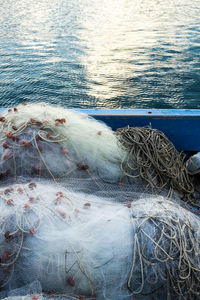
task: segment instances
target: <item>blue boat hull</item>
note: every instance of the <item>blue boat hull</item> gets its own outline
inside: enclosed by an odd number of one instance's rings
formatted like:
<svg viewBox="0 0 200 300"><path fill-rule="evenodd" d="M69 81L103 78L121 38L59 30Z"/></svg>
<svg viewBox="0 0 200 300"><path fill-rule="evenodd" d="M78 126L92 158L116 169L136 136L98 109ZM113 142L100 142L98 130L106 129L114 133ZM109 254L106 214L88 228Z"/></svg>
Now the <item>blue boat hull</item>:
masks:
<svg viewBox="0 0 200 300"><path fill-rule="evenodd" d="M155 129L158 129L165 133L168 138L172 141L177 149L181 151L187 151L191 152L200 151L200 110L148 110L144 109L114 110L81 110L84 112L104 122L110 126L115 130L118 128L128 126L128 125L132 127L150 126Z"/></svg>

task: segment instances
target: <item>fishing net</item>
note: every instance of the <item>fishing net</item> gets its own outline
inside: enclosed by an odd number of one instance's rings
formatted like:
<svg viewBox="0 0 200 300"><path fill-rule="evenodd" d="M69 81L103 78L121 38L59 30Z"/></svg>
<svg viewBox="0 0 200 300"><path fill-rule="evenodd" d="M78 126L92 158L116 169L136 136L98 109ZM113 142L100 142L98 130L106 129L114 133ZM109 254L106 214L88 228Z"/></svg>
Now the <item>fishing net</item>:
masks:
<svg viewBox="0 0 200 300"><path fill-rule="evenodd" d="M107 126L83 114L41 103L24 105L9 110L0 117L0 178L2 184L0 190L0 284L1 288L0 299L16 300L21 299L47 299L112 300L199 299L200 257L200 228L199 211L181 201L180 197L194 204L194 185L185 167L184 156L177 151L169 140L159 131L148 128L130 128L118 130L116 134ZM173 198L154 196L152 194L172 195L173 190Z"/></svg>
<svg viewBox="0 0 200 300"><path fill-rule="evenodd" d="M198 299L200 295L199 283L200 279L200 237L199 218L198 218L179 205L167 200L157 198L147 202L143 200L138 201L133 204L132 217L132 223L135 231L133 253L133 262L131 274L128 282L128 286L134 294L151 295L160 288L165 290L165 298L167 294L169 299ZM157 299L163 299L162 297Z"/></svg>
<svg viewBox="0 0 200 300"><path fill-rule="evenodd" d="M21 105L13 109L9 109L0 119L0 175L3 180L9 177L16 178L21 175L26 176L51 177L55 181L71 178L93 178L93 183L96 178L101 179L107 182L119 182L121 174L120 167L120 162L125 152L119 147L117 139L115 135L109 127L91 118L84 114L78 113L58 107L53 107L43 103L37 104Z"/></svg>
<svg viewBox="0 0 200 300"><path fill-rule="evenodd" d="M48 294L42 293L42 287L39 281L36 280L36 281L16 289L12 290L8 293L8 297L4 298L3 299L6 300L94 300L94 298L89 298L84 296L65 294L56 294L54 290L51 290ZM4 293L0 293L0 296L2 300L2 298Z"/></svg>
<svg viewBox="0 0 200 300"><path fill-rule="evenodd" d="M123 174L127 175L130 179L134 179L138 177L142 178L146 183L149 188L158 193L161 193L164 189L168 189L168 195L171 196L175 191L179 192L181 198L194 204L195 200L194 192L195 192L194 184L192 179L189 175L188 171L185 165L185 155L177 151L173 144L169 140L162 132L156 129L141 127L129 127L125 128L117 129L117 135L124 149L129 154L121 161L121 167Z"/></svg>
<svg viewBox="0 0 200 300"><path fill-rule="evenodd" d="M36 294L30 295L32 294L28 294L24 296L12 296L2 299L5 300L89 300L93 298L88 299L90 298L82 297L82 298L78 296L58 295L53 295Z"/></svg>
<svg viewBox="0 0 200 300"><path fill-rule="evenodd" d="M90 298L83 296L72 296L65 294L67 295L59 295L51 294L53 295L41 294L26 294L28 295L20 296L10 296L2 299L5 300L95 300L95 298Z"/></svg>
<svg viewBox="0 0 200 300"><path fill-rule="evenodd" d="M132 228L127 207L108 202L91 195L69 192L63 189L57 189L49 183L44 184L32 182L25 185L12 185L12 187L1 190L1 212L2 217L1 230L1 254L2 262L0 268L1 277L3 281L1 286L8 290L38 280L40 281L43 291L48 293L51 289L59 293L65 293L91 296L96 295L98 299L120 299L130 294L125 286L130 272L132 247ZM124 238L123 245L117 237L115 231L117 225L118 234ZM102 234L103 239L99 238Z"/></svg>
<svg viewBox="0 0 200 300"><path fill-rule="evenodd" d="M199 296L200 260L200 219L179 205L160 197L153 197L147 201L143 199L132 199L132 202L117 203L116 199L99 197L83 193L72 192L62 187L57 187L46 181L40 182L35 181L30 183L1 188L0 193L0 209L1 213L0 240L1 245L0 250L1 263L0 268L1 288L7 291L13 290L36 281L40 282L43 292L48 295L52 290L59 294L69 295L69 297L84 297L100 299L127 299L131 300L133 295L137 300L148 296L148 299L165 299L167 294L174 299L194 299ZM126 199L126 194L121 193L121 198Z"/></svg>
<svg viewBox="0 0 200 300"><path fill-rule="evenodd" d="M172 196L172 192L178 191L181 197L194 203L194 186L185 166L183 154L178 152L164 134L159 131L148 128L133 128L119 129L116 134L107 126L83 114L48 105L43 103L35 104L21 105L13 109L9 109L0 119L0 179L5 180L11 177L15 182L19 176L45 178L51 178L56 182L61 182L66 186L81 191L94 193L103 191L109 193L120 186L126 189L142 193L161 194L165 196Z"/></svg>

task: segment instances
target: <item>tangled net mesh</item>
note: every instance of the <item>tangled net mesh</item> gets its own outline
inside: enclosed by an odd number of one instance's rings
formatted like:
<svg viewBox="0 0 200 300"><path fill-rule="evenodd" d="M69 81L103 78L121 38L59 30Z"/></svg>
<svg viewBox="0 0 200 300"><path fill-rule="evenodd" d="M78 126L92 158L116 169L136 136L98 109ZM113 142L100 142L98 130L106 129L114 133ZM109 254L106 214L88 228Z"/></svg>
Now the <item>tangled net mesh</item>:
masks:
<svg viewBox="0 0 200 300"><path fill-rule="evenodd" d="M14 178L21 176L32 176L49 177L56 181L87 178L102 180L108 182L119 182L121 174L119 165L124 152L117 144L117 138L110 128L105 125L90 118L86 115L63 109L45 104L32 104L28 105L21 105L13 110L10 110L0 118L0 175L3 180L8 176Z"/></svg>
<svg viewBox="0 0 200 300"><path fill-rule="evenodd" d="M37 104L22 105L7 112L0 119L0 179L13 178L15 182L19 176L28 176L45 178L52 178L55 182L61 182L72 186L93 193L99 190L109 194L113 184L120 185L122 189L126 188L133 191L155 194L162 194L171 198L173 192L178 191L182 199L195 204L193 179L189 175L185 166L184 155L178 152L173 145L163 133L157 130L148 128L129 128L120 129L115 133L108 127L83 114L82 114L41 103Z"/></svg>
<svg viewBox="0 0 200 300"><path fill-rule="evenodd" d="M127 207L94 196L71 192L63 188L59 189L48 182L38 183L33 182L23 185L13 185L9 188L0 189L0 206L2 214L0 237L1 244L0 251L1 262L0 269L1 287L7 290L39 280L43 291L48 293L52 290L70 296L85 297L101 299L121 299L126 296L130 296L129 290L125 287L130 269L131 255L132 249L131 224ZM118 232L125 240L118 251L121 241L115 237ZM113 230L117 227L117 232Z"/></svg>
<svg viewBox="0 0 200 300"><path fill-rule="evenodd" d="M121 163L122 172L130 178L134 178L139 177L146 181L147 187L157 191L157 193L161 193L164 188L169 187L169 196L171 197L174 191L179 192L182 199L186 199L187 202L195 203L195 197L194 195L195 189L192 177L189 176L188 171L185 165L185 154L178 152L170 140L160 131L156 129L142 127L124 128L118 129L116 133L123 147L128 154Z"/></svg>
<svg viewBox="0 0 200 300"><path fill-rule="evenodd" d="M0 271L1 287L13 295L13 291L17 288L38 280L44 293L48 295L52 290L68 299L84 297L90 299L127 299L131 300L133 296L137 299L144 297L148 299L164 299L167 293L169 299L195 299L199 297L200 263L200 219L180 205L160 197L154 197L147 199L141 198L125 204L114 202L117 200L82 193L72 192L62 187L58 188L45 181L39 182L35 181L27 184L18 184L0 189L0 207L2 216L0 230L0 254L1 260ZM120 197L126 199L126 194L121 193Z"/></svg>
<svg viewBox="0 0 200 300"><path fill-rule="evenodd" d="M32 300L49 299L51 291L55 292L54 299L104 300L177 299L199 299L200 257L200 219L189 211L190 206L181 201L175 193L172 200L151 195L163 193L169 189L168 197L172 197L172 191L178 191L183 199L195 205L193 181L186 171L183 153L179 153L162 132L148 128L128 128L118 130L116 134L108 127L84 115L44 104L30 104L17 107L0 117L0 177L2 184L0 191L0 273L1 299L6 297L10 300L27 299L23 295Z"/></svg>
<svg viewBox="0 0 200 300"><path fill-rule="evenodd" d="M8 297L7 297L2 300L89 300L89 298L82 296L78 296L66 294L56 294L53 290L48 294L42 293L42 287L39 281L37 280L20 288L15 289L11 291L8 293Z"/></svg>
<svg viewBox="0 0 200 300"><path fill-rule="evenodd" d="M178 205L170 201L159 199L153 199L147 207L144 200L137 201L134 205L132 220L135 231L134 241L133 260L131 275L128 282L129 287L133 293L141 294L145 296L152 295L153 292L160 288L166 290L166 294L172 298L169 299L198 299L200 295L199 285L200 279L200 262L199 255L200 251L199 220ZM145 211L142 212L141 207L145 207Z"/></svg>

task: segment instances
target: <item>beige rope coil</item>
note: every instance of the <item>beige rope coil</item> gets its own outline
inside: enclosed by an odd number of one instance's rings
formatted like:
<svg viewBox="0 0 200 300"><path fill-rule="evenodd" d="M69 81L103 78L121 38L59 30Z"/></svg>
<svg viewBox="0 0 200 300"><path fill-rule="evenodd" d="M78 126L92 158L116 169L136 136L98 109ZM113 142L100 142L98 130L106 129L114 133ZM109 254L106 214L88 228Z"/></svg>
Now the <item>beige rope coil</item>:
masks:
<svg viewBox="0 0 200 300"><path fill-rule="evenodd" d="M172 212L167 215L167 209L164 214L154 213L153 210L151 215L144 212L144 214L139 216L133 213L132 220L133 226L136 231L134 236L133 257L133 261L128 283L129 289L136 295L147 295L152 293L159 288L163 288L164 281L170 289L170 299L177 299L176 296L181 297L181 299L199 299L200 295L199 285L200 283L199 246L199 242L196 238L192 224L184 217L184 213L182 210L183 215L179 216ZM149 286L145 284L151 279ZM155 234L150 234L150 227L152 231ZM147 292L149 289L154 291ZM140 276L137 275L140 270ZM175 212L177 208L175 204Z"/></svg>
<svg viewBox="0 0 200 300"><path fill-rule="evenodd" d="M143 127L127 127L116 130L117 136L123 147L128 153L122 162L121 165L122 172L126 175L131 178L139 177L143 179L147 182L147 186L158 192L162 191L167 186L169 186L169 192L168 196L171 196L173 191L176 191L180 193L182 198L189 202L195 203L194 191L195 191L192 177L189 175L184 162L185 156L183 153L178 152L172 143L161 131L154 129Z"/></svg>

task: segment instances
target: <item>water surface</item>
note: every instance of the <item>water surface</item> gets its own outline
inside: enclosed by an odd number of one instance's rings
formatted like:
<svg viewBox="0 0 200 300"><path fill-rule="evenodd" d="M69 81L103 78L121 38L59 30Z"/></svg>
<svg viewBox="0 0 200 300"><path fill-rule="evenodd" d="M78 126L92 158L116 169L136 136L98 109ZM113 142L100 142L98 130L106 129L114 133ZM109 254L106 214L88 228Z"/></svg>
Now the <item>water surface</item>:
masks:
<svg viewBox="0 0 200 300"><path fill-rule="evenodd" d="M39 101L62 104L67 107L96 108L185 108L200 108L200 1L194 0L96 0L1 0L0 5L0 102L1 106L12 106L24 101L28 102Z"/></svg>

